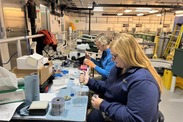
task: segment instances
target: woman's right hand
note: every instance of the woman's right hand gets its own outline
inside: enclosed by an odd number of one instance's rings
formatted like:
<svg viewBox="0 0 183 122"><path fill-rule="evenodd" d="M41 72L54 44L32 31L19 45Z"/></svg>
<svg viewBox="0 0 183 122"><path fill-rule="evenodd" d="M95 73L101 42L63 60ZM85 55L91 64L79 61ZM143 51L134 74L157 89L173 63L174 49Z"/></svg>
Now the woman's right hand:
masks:
<svg viewBox="0 0 183 122"><path fill-rule="evenodd" d="M88 52L86 50L85 52L85 58L91 60L91 58Z"/></svg>
<svg viewBox="0 0 183 122"><path fill-rule="evenodd" d="M89 75L87 71L82 71L82 73L80 73L79 80L80 83L82 84L82 83L86 85L87 84L89 79Z"/></svg>

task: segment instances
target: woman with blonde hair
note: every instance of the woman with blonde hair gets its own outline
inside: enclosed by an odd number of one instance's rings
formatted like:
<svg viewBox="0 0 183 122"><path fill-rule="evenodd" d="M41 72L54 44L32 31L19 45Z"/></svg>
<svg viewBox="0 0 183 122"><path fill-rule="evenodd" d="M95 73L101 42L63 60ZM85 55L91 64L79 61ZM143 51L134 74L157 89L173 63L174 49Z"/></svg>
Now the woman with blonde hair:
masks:
<svg viewBox="0 0 183 122"><path fill-rule="evenodd" d="M111 52L109 48L109 45L111 41L109 37L104 33L102 33L98 35L95 39L95 44L100 51L102 51L102 55L100 59L98 60L96 60L90 57L86 51L85 56L85 58L84 63L89 66L93 68L94 68L94 70L98 72L98 75L99 73L102 77L102 80L105 80L108 76L110 72L110 71L115 64L112 60L112 57Z"/></svg>
<svg viewBox="0 0 183 122"><path fill-rule="evenodd" d="M109 118L113 121L118 122L157 122L159 114L159 105L162 88L162 84L161 79L142 49L133 36L129 34L123 33L119 33L110 44L111 53L113 57L113 61L117 64L112 69L109 76L106 80L106 82L104 82L90 78L88 74L80 74L80 81L87 85L92 90L98 93L103 93L105 98L101 99L98 95L93 96L91 100L94 110L89 114L87 118L87 122L93 122L91 121L100 122L104 122L103 113Z"/></svg>

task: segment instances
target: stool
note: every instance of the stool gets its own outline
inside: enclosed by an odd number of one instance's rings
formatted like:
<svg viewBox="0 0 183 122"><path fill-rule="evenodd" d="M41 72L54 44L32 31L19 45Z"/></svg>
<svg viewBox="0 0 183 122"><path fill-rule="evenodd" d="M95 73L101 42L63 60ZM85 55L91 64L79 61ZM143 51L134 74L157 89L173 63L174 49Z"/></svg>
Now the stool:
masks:
<svg viewBox="0 0 183 122"><path fill-rule="evenodd" d="M159 113L157 122L164 122L164 116L162 112L160 110Z"/></svg>

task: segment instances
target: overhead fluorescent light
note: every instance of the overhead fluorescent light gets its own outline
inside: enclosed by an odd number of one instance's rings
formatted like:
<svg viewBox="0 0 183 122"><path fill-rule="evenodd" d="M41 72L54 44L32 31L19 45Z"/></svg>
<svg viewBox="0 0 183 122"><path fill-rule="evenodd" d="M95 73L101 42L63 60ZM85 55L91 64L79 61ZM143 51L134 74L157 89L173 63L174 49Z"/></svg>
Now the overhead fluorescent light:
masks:
<svg viewBox="0 0 183 122"><path fill-rule="evenodd" d="M116 15L121 16L123 15L123 13L119 13Z"/></svg>
<svg viewBox="0 0 183 122"><path fill-rule="evenodd" d="M183 11L179 10L180 11L175 11L176 14L181 13L183 13Z"/></svg>
<svg viewBox="0 0 183 122"><path fill-rule="evenodd" d="M148 12L152 9L150 8L136 8L136 10L134 11L139 12Z"/></svg>
<svg viewBox="0 0 183 122"><path fill-rule="evenodd" d="M123 11L127 13L133 11L129 9L126 9L128 10Z"/></svg>
<svg viewBox="0 0 183 122"><path fill-rule="evenodd" d="M143 13L139 13L139 14L136 15L138 16L143 16L144 14Z"/></svg>
<svg viewBox="0 0 183 122"><path fill-rule="evenodd" d="M156 14L156 16L163 16L160 14Z"/></svg>
<svg viewBox="0 0 183 122"><path fill-rule="evenodd" d="M183 16L183 14L178 14L175 16Z"/></svg>
<svg viewBox="0 0 183 122"><path fill-rule="evenodd" d="M137 12L149 12L149 10L147 9L141 9L143 10L139 9L134 11Z"/></svg>
<svg viewBox="0 0 183 122"><path fill-rule="evenodd" d="M158 12L158 10L150 10L149 13L154 13Z"/></svg>
<svg viewBox="0 0 183 122"><path fill-rule="evenodd" d="M103 7L94 7L93 11L103 11Z"/></svg>

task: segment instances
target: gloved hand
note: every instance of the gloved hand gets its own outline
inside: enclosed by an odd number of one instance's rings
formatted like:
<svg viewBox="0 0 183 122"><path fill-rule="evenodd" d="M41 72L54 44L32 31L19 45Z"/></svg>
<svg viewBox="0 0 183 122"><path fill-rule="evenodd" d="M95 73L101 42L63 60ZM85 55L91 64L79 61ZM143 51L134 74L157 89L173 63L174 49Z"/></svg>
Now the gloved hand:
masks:
<svg viewBox="0 0 183 122"><path fill-rule="evenodd" d="M95 68L96 65L90 60L89 59L85 59L84 61L84 65L85 64L93 68Z"/></svg>

